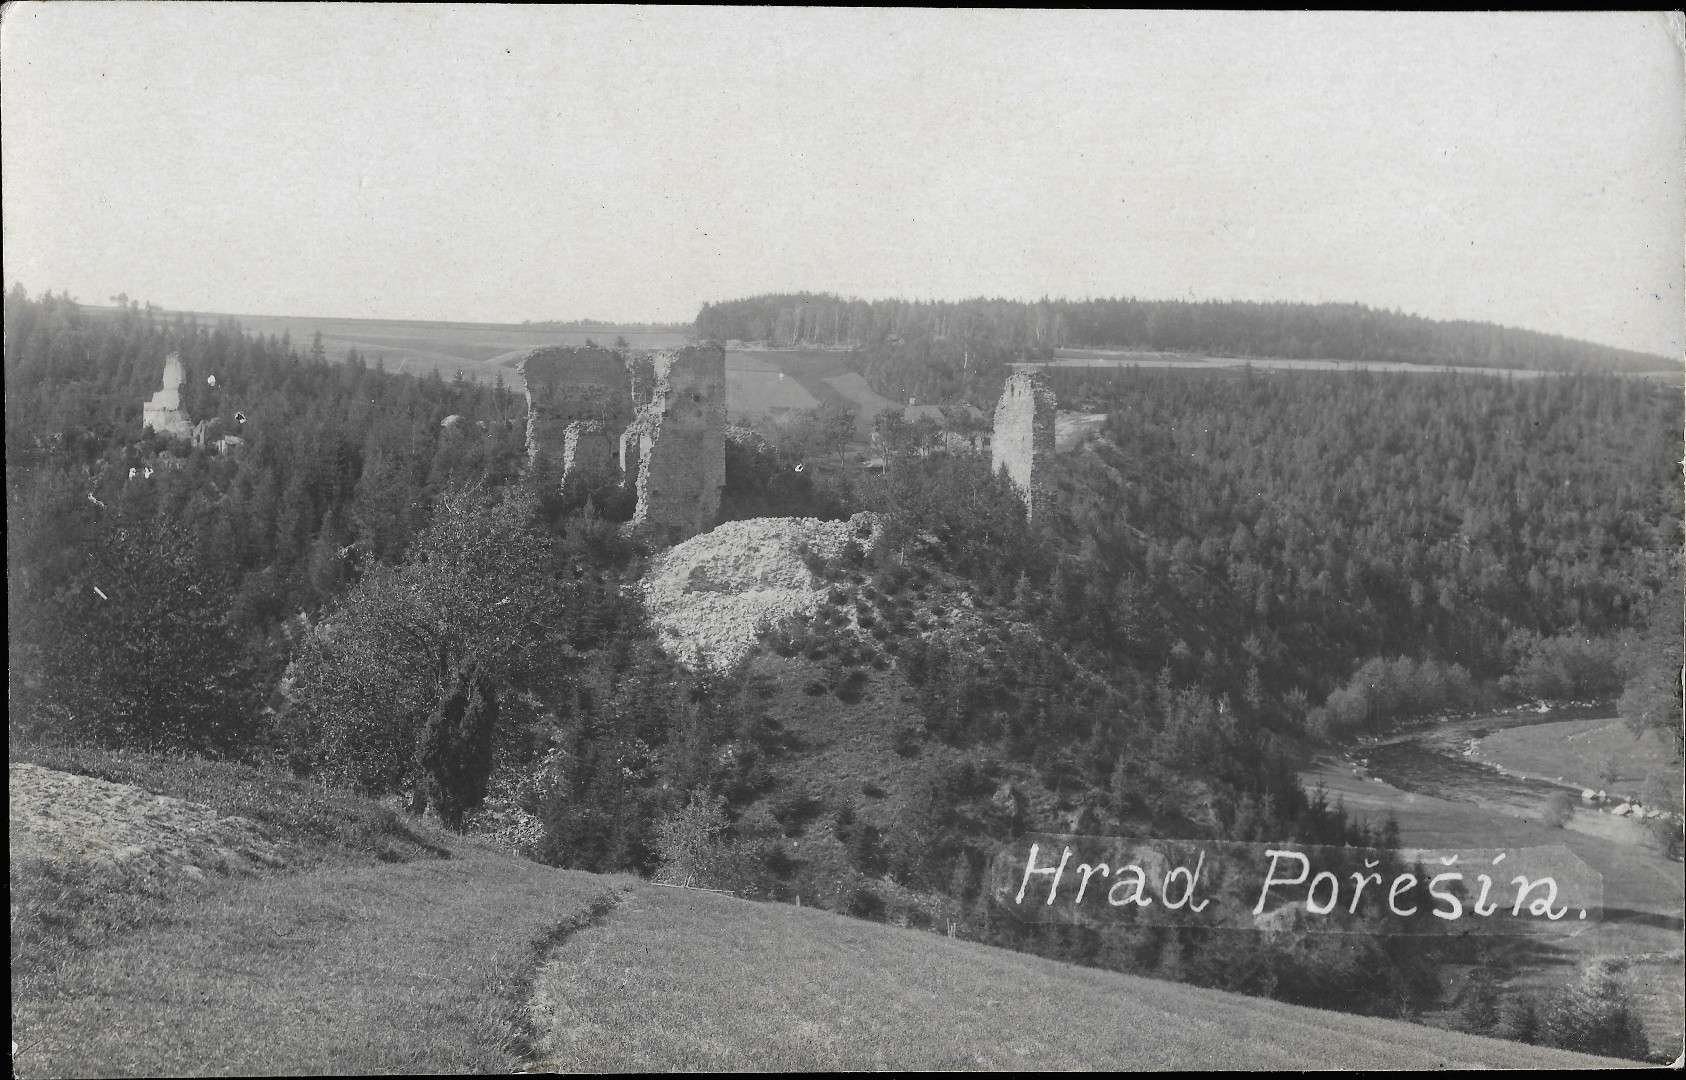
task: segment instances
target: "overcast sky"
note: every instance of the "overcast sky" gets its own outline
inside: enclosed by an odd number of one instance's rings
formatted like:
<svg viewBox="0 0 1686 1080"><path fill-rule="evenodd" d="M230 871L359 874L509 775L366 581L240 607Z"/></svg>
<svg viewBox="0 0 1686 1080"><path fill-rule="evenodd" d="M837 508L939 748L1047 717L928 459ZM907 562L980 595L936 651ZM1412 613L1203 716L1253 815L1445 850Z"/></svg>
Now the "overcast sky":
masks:
<svg viewBox="0 0 1686 1080"><path fill-rule="evenodd" d="M263 5L114 2L11 5L0 30L5 281L101 304L119 291L172 308L222 312L504 321L556 318L690 321L701 302L787 289L919 298L1083 296L1360 302L1434 317L1489 320L1665 354L1681 354L1685 136L1681 55L1664 15L1229 14Z"/></svg>

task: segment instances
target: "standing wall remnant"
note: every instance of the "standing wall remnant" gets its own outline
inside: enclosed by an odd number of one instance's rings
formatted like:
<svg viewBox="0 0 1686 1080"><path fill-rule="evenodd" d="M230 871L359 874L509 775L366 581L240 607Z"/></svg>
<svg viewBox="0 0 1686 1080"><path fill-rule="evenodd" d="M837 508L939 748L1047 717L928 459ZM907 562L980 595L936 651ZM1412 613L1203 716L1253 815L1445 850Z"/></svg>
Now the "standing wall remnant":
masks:
<svg viewBox="0 0 1686 1080"><path fill-rule="evenodd" d="M166 358L162 386L143 406L143 425L158 433L189 439L193 437L193 426L181 408L180 389L186 379L180 355L171 352Z"/></svg>
<svg viewBox="0 0 1686 1080"><path fill-rule="evenodd" d="M1026 501L1028 516L1033 520L1051 505L1052 487L1049 474L1055 450L1055 424L1057 400L1042 371L1016 372L1007 381L994 414L991 444L992 466L996 471L1005 471Z"/></svg>
<svg viewBox="0 0 1686 1080"><path fill-rule="evenodd" d="M614 475L617 439L608 423L596 419L570 422L565 428L562 461L564 482L577 475L589 475L593 476Z"/></svg>
<svg viewBox="0 0 1686 1080"><path fill-rule="evenodd" d="M631 526L670 541L687 538L713 527L724 482L725 353L719 345L700 345L654 355L627 356L594 346L545 348L527 355L518 366L526 383L528 414L526 439L529 464L559 468L563 487L576 477L621 475L621 483L635 486L637 502Z"/></svg>
<svg viewBox="0 0 1686 1080"><path fill-rule="evenodd" d="M583 457L612 457L613 433L622 430L631 419L633 410L625 361L612 350L593 346L543 348L527 355L517 366L525 381L528 412L526 443L529 465L544 463L562 470L564 484L571 464Z"/></svg>
<svg viewBox="0 0 1686 1080"><path fill-rule="evenodd" d="M719 345L697 345L657 354L654 358L654 383L651 402L640 405L635 423L638 446L637 505L632 525L678 540L709 530L714 524L725 479L724 438L726 415L725 352ZM623 438L623 458L631 447Z"/></svg>

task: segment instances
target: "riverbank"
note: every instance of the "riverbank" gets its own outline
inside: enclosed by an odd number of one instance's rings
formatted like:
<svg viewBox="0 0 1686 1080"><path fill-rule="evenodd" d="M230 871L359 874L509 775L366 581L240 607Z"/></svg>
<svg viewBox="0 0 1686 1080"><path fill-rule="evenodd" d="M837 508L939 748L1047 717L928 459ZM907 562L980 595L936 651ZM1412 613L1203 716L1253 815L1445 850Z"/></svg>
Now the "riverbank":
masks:
<svg viewBox="0 0 1686 1080"><path fill-rule="evenodd" d="M1565 982L1573 964L1597 955L1628 958L1633 990L1654 1046L1677 1044L1686 1025L1686 957L1682 951L1682 930L1686 925L1686 891L1679 862L1666 858L1644 823L1580 801L1579 768L1593 739L1569 736L1609 729L1612 710L1584 704L1572 709L1517 709L1484 715L1432 720L1376 739L1364 740L1323 755L1301 778L1309 790L1322 785L1331 804L1339 803L1349 815L1379 824L1390 816L1398 823L1401 845L1410 848L1481 848L1565 847L1604 878L1604 920L1586 933L1529 957L1510 985L1516 989L1545 989ZM1551 799L1564 789L1576 792L1576 804L1564 826L1554 827L1546 810ZM1498 764L1481 761L1482 746ZM1477 751L1465 753L1473 739Z"/></svg>

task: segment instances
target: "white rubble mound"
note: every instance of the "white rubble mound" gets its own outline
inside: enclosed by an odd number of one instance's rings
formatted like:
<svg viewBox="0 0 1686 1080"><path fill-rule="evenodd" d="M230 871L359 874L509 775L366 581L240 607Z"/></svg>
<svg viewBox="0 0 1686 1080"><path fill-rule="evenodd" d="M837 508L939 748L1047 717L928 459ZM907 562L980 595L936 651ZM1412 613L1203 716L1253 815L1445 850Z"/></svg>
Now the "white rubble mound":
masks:
<svg viewBox="0 0 1686 1080"><path fill-rule="evenodd" d="M800 550L805 546L828 560L837 558L852 540L868 548L877 537L881 526L875 514L858 514L846 522L801 518L763 518L729 522L675 546L659 559L642 584L648 609L667 653L690 668L727 669L747 655L765 629L785 618L813 613L824 591L804 563Z"/></svg>
<svg viewBox="0 0 1686 1080"><path fill-rule="evenodd" d="M118 784L27 764L9 764L9 845L11 858L73 859L121 866L128 870L154 873L174 870L196 879L207 869L238 872L261 866L284 866L285 859L256 823L238 816L221 816L211 807L151 793L132 785Z"/></svg>

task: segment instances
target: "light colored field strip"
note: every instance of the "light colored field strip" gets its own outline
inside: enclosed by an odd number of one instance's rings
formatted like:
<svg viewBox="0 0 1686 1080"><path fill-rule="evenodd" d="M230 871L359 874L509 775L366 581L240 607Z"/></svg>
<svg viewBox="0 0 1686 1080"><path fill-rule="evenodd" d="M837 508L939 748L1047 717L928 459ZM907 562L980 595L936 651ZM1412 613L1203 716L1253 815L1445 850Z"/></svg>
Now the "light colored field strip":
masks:
<svg viewBox="0 0 1686 1080"><path fill-rule="evenodd" d="M777 373L769 371L741 371L727 370L727 413L733 420L765 416L776 410L805 410L819 407L819 401L794 379L780 377Z"/></svg>

